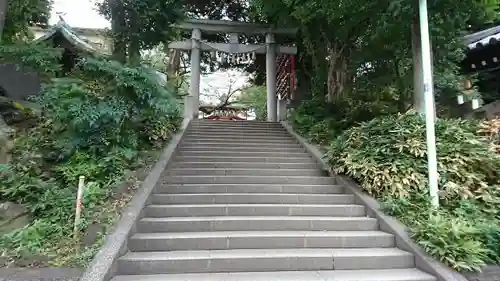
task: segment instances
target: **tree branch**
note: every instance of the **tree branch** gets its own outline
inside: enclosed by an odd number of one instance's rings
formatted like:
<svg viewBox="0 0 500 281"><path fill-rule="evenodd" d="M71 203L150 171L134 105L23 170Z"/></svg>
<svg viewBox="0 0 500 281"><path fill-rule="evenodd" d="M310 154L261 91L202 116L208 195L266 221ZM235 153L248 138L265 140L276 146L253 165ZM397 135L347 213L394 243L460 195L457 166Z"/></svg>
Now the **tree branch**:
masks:
<svg viewBox="0 0 500 281"><path fill-rule="evenodd" d="M229 79L229 85L227 94L224 100L216 106L211 110L203 111L206 114L211 114L216 111L219 110L224 109L224 108L229 106L235 102L230 102L231 97L233 97L236 93L241 92L248 87L241 87L236 89L232 89L236 81L232 80L231 76Z"/></svg>

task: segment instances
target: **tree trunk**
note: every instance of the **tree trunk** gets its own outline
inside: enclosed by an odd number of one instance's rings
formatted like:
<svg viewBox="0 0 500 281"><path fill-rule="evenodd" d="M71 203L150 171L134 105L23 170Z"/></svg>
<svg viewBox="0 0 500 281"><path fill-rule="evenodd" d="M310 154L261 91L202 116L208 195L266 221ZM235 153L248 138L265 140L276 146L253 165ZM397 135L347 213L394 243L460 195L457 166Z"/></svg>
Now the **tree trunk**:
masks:
<svg viewBox="0 0 500 281"><path fill-rule="evenodd" d="M2 41L2 37L5 24L6 20L7 13L8 7L8 0L0 0L0 44Z"/></svg>
<svg viewBox="0 0 500 281"><path fill-rule="evenodd" d="M139 26L137 22L139 19L137 12L134 8L135 7L131 7L129 11L130 15L130 25L129 30L130 28L129 39L130 37L128 49L129 61L129 62L134 65L139 65L141 61L140 49L140 45Z"/></svg>
<svg viewBox="0 0 500 281"><path fill-rule="evenodd" d="M314 67L311 56L302 55L298 57L296 73L296 82L297 86L294 99L292 101L292 107L297 107L302 101L311 99L313 95L313 91L312 78L311 76L314 72Z"/></svg>
<svg viewBox="0 0 500 281"><path fill-rule="evenodd" d="M327 101L329 102L333 102L340 99L343 95L349 84L349 80L347 55L345 54L344 47L336 43L334 43L329 49L330 57L328 71L328 77L327 82L328 86Z"/></svg>
<svg viewBox="0 0 500 281"><path fill-rule="evenodd" d="M180 50L168 50L168 45L166 45L165 48L165 53L169 52L170 54L169 59L167 72L167 76L173 77L177 75L178 75L180 67L181 55L181 54Z"/></svg>
<svg viewBox="0 0 500 281"><path fill-rule="evenodd" d="M109 3L111 11L112 22L113 44L113 58L118 61L124 63L126 62L126 36L125 30L126 26L124 5L122 0L109 0L108 4Z"/></svg>

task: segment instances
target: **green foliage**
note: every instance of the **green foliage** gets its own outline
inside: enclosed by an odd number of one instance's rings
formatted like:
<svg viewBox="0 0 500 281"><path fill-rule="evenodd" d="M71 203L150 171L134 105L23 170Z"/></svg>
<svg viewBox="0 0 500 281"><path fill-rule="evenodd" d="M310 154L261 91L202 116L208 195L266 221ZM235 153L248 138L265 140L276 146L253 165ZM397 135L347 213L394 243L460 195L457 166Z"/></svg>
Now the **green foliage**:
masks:
<svg viewBox="0 0 500 281"><path fill-rule="evenodd" d="M485 266L488 259L489 250L484 246L480 240L474 239L478 236L480 229L471 221L464 220L460 218L451 217L443 215L432 215L428 220L416 220L411 230L412 238L416 240L430 255L437 257L443 262L458 270L474 271L478 271Z"/></svg>
<svg viewBox="0 0 500 281"><path fill-rule="evenodd" d="M183 17L181 1L175 0L160 1L154 0L102 0L97 3L99 11L103 16L112 21L112 32L115 42L115 52L119 49L124 49L119 51L124 53L119 56L127 56L129 62L138 64L140 55L140 50L150 49L162 43L164 43L172 37L176 35L172 29L171 24Z"/></svg>
<svg viewBox="0 0 500 281"><path fill-rule="evenodd" d="M24 40L32 37L28 27L37 26L45 27L48 23L50 16L50 12L53 2L52 0L17 0L15 1L8 1L7 14L5 24L5 28L3 31L3 35L0 41L10 43L19 40Z"/></svg>
<svg viewBox="0 0 500 281"><path fill-rule="evenodd" d="M0 198L10 201L16 201L20 203L34 202L38 201L41 194L52 188L50 184L45 182L44 179L29 177L29 174L22 170L15 170L14 167L6 165L0 165L0 177L1 181ZM35 206L33 209L37 209Z"/></svg>
<svg viewBox="0 0 500 281"><path fill-rule="evenodd" d="M397 115L388 116L374 119L346 131L329 146L327 157L329 162L336 172L346 174L358 180L366 191L371 194L378 195L388 193L403 196L426 188L427 182L425 123L421 116L414 114ZM440 187L444 194L444 199L453 200L457 198L475 198L485 196L486 187L497 183L500 169L500 157L491 153L488 144L474 134L476 126L467 121L448 119L439 119L436 123L437 148L439 161Z"/></svg>
<svg viewBox="0 0 500 281"><path fill-rule="evenodd" d="M413 193L406 196L395 197L390 194L386 194L383 199L383 208L386 213L399 219L409 227L411 237L430 254L452 267L461 271L478 271L488 263L498 263L500 251L498 245L500 227L498 217L490 216L490 211L498 207L485 205L475 200L460 200L451 204L444 203L438 212L431 207L429 195L420 193Z"/></svg>
<svg viewBox="0 0 500 281"><path fill-rule="evenodd" d="M35 71L43 78L48 78L55 77L61 69L60 61L62 56L62 49L53 48L42 44L26 44L18 41L17 43L0 45L0 63L15 63L22 67L26 67Z"/></svg>
<svg viewBox="0 0 500 281"><path fill-rule="evenodd" d="M145 68L134 68L123 66L116 62L101 61L93 59L86 59L77 75L86 80L80 80L69 78L55 79L53 83L46 87L38 100L44 110L52 117L47 121L52 124L54 140L50 142L63 154L56 157L65 157L79 150L98 150L101 154L117 147L137 150L142 142L152 140L164 141L169 137L173 128L168 125L177 122L180 114L178 105L171 94L155 80L155 74ZM86 85L83 81L99 81L99 87L94 88L94 84Z"/></svg>
<svg viewBox="0 0 500 281"><path fill-rule="evenodd" d="M108 223L107 212L115 215L118 205L110 199L114 188L124 177L125 170L137 168L141 151L153 149L165 143L178 129L180 122L180 109L175 97L158 82L154 72L147 68L126 66L113 61L85 58L69 77L52 79L45 85L41 94L34 99L44 110L36 125L16 134L12 160L9 165L0 166L0 199L25 204L35 221L25 228L0 237L0 247L7 256L14 257L33 254L49 256L52 262L62 266L72 262L79 263L90 260L88 256L95 252L95 247L80 249L77 241L65 244L71 234L74 217L76 189L79 175L87 178L83 220L80 227L83 232L89 223ZM87 256L75 257L80 251ZM45 66L43 62L27 60Z"/></svg>
<svg viewBox="0 0 500 281"><path fill-rule="evenodd" d="M392 103L391 97L384 99L383 95L377 96L368 96L364 91L360 91L351 98L346 98L340 99L332 103L326 103L323 98L315 97L313 99L304 101L291 113L290 119L295 129L310 140L321 145L326 145L333 137L338 135L346 129L360 122L367 121L379 116L397 112L397 108Z"/></svg>
<svg viewBox="0 0 500 281"><path fill-rule="evenodd" d="M267 92L265 86L254 86L247 88L243 89L242 92L238 98L238 102L244 104L248 106L254 110L256 116L256 120L267 120Z"/></svg>
<svg viewBox="0 0 500 281"><path fill-rule="evenodd" d="M327 1L307 0L291 1L265 0L255 0L251 2L269 23L299 27L300 36L297 43L303 51L297 65L301 67L299 81L309 80L312 87L309 91L322 97L326 95L330 101L355 94L362 88L368 92L367 85L378 94L389 87L397 89L398 94L396 100L400 107L400 112L404 112L413 102L411 98L413 78L411 39L412 29L412 19L418 18L418 7L416 2L399 0L383 1ZM429 18L434 57L434 80L438 102L443 106L450 106L458 90L461 77L458 64L464 57L461 39L469 22L485 22L495 16L494 10L499 5L494 1L447 0L429 3Z"/></svg>
<svg viewBox="0 0 500 281"><path fill-rule="evenodd" d="M500 205L499 177L500 165L500 156L492 151L487 139L476 134L480 127L476 122L456 119L437 119L436 127L440 197L441 206L439 212L432 207L427 192L427 164L425 132L425 122L421 116L410 112L403 115L391 115L379 117L346 130L336 138L324 139L329 143L325 157L335 172L347 175L358 181L363 189L370 194L382 199L384 211L390 215L395 216L408 226L412 238L430 254L446 264L460 271L479 270L488 263L499 263L499 259Z"/></svg>

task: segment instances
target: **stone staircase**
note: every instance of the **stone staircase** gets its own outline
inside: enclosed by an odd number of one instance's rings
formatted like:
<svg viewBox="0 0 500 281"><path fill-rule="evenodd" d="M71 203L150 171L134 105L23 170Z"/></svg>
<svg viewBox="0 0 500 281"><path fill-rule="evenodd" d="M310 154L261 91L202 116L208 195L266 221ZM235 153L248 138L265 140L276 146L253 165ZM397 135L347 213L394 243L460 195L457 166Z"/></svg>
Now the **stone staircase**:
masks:
<svg viewBox="0 0 500 281"><path fill-rule="evenodd" d="M114 281L293 281L369 281L436 281L434 277L415 269L414 255L396 248L394 235L379 231L377 220L366 216L364 206L356 204L353 195L345 194L342 186L337 186L334 178L327 177L313 159L279 123L213 121L197 120L192 122L178 148L173 161L165 172L144 210L144 214L128 244L129 251L118 259Z"/></svg>

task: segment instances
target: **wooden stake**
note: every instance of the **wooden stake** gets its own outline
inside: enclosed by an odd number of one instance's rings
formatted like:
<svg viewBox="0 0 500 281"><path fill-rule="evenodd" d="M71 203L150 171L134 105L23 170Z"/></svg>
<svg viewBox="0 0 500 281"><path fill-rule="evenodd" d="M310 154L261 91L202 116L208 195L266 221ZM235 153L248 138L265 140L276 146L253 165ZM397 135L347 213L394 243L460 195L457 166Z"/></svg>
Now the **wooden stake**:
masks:
<svg viewBox="0 0 500 281"><path fill-rule="evenodd" d="M82 208L83 208L83 201L85 186L85 177L80 175L79 179L76 204L76 209L74 225L74 235L76 239L78 236L79 230L78 228L80 224Z"/></svg>

